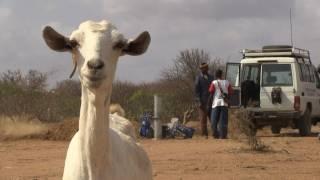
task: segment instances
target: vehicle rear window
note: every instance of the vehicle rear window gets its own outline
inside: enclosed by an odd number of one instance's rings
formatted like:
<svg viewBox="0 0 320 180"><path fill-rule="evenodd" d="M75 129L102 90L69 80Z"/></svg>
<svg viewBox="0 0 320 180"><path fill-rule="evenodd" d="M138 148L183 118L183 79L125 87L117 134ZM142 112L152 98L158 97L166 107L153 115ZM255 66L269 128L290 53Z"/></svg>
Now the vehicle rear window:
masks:
<svg viewBox="0 0 320 180"><path fill-rule="evenodd" d="M265 64L263 65L262 66L262 86L292 86L293 81L292 80L292 76L291 65L289 64Z"/></svg>

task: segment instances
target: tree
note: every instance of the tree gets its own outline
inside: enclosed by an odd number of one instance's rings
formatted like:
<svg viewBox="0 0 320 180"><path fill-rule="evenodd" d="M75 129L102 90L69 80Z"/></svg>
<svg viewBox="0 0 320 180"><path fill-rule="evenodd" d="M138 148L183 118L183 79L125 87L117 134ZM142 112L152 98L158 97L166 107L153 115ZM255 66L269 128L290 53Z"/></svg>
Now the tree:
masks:
<svg viewBox="0 0 320 180"><path fill-rule="evenodd" d="M123 81L115 81L113 84L113 88L112 92L111 103L117 103L121 105L126 111L128 111L129 107L129 99L134 93L137 89L137 85L134 84L126 81L122 82ZM128 115L128 112L126 112L127 113Z"/></svg>
<svg viewBox="0 0 320 180"><path fill-rule="evenodd" d="M46 91L47 83L46 85L47 79L47 75L46 73L42 73L38 71L34 70L31 70L25 75L24 80L26 86L27 86L26 88L31 91L42 91L40 92Z"/></svg>
<svg viewBox="0 0 320 180"><path fill-rule="evenodd" d="M162 95L165 99L166 108L165 106L166 112L172 112L171 116L183 116L183 112L191 109L195 107L194 102L194 82L196 77L199 73L199 67L201 63L205 62L209 64L211 74L215 74L214 73L217 68L224 70L225 66L223 62L220 58L215 58L212 62L209 54L203 50L197 49L186 49L188 50L181 51L178 56L173 60L173 66L163 70L161 75L162 79L161 78L162 83L166 89L164 90Z"/></svg>
<svg viewBox="0 0 320 180"><path fill-rule="evenodd" d="M179 82L179 85L183 85L185 87L190 90L193 88L194 81L199 71L199 65L203 62L209 63L210 61L210 55L203 50L197 49L186 49L188 50L181 51L174 61L174 62L173 66L167 69L163 70L162 74L162 78L169 81Z"/></svg>
<svg viewBox="0 0 320 180"><path fill-rule="evenodd" d="M162 71L162 83L165 83L168 89L162 95L164 99L165 104L163 104L165 110L166 108L166 112L172 112L171 116L182 116L183 112L193 106L194 101L194 81L196 77L199 72L199 65L203 62L210 63L210 55L203 50L197 49L186 49L188 50L181 51L178 56L174 59L173 66L166 69Z"/></svg>
<svg viewBox="0 0 320 180"><path fill-rule="evenodd" d="M56 120L61 120L67 117L75 117L79 115L79 111L81 102L81 86L79 81L71 80L63 80L59 82L58 82L55 88L50 91L49 93L49 97L47 101L50 101L50 105L47 113L49 118L47 119Z"/></svg>
<svg viewBox="0 0 320 180"><path fill-rule="evenodd" d="M25 116L29 118L36 118L40 119L41 115L48 104L44 101L46 94L46 82L47 78L46 74L34 70L30 70L26 75L22 75L21 71L17 70L18 71L9 71L5 72L0 75L0 111L1 115L6 115L12 119L16 116Z"/></svg>
<svg viewBox="0 0 320 180"><path fill-rule="evenodd" d="M62 94L66 96L78 97L80 100L81 94L81 86L80 81L70 80L62 80L56 84L56 87L52 90L57 94Z"/></svg>

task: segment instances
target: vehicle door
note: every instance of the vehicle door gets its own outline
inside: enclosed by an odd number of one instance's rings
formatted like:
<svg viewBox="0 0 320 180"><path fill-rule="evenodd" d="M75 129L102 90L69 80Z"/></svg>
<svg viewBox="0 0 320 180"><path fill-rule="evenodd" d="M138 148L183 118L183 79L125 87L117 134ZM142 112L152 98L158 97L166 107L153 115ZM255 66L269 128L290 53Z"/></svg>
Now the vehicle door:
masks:
<svg viewBox="0 0 320 180"><path fill-rule="evenodd" d="M260 80L261 64L255 63L246 63L242 65L241 74L240 87L241 85L241 105L245 107L259 107L260 105Z"/></svg>
<svg viewBox="0 0 320 180"><path fill-rule="evenodd" d="M314 67L313 67L309 58L297 58L297 60L300 72L300 80L298 81L300 86L298 93L300 97L300 109L303 113L304 112L306 108L308 103L311 103L312 107L311 115L314 116L314 114L319 112L317 112L317 108L319 104L319 101L317 95L317 91L315 75L314 71Z"/></svg>
<svg viewBox="0 0 320 180"><path fill-rule="evenodd" d="M233 108L237 108L241 106L241 98L240 79L240 70L241 66L240 63L227 63L226 66L226 80L228 80L231 85L233 89L233 93L230 95L229 106L229 107Z"/></svg>
<svg viewBox="0 0 320 180"><path fill-rule="evenodd" d="M314 69L315 82L316 88L316 93L315 100L316 98L316 103L313 107L314 113L315 116L320 117L320 82L319 71L318 73L315 67L313 67Z"/></svg>
<svg viewBox="0 0 320 180"><path fill-rule="evenodd" d="M278 110L292 110L293 108L294 98L295 94L294 82L292 73L292 69L295 64L289 63L265 63L261 65L261 79L260 100L260 104L261 108L273 110L277 109ZM281 89L281 102L274 103L272 99L272 91L274 91L274 88Z"/></svg>

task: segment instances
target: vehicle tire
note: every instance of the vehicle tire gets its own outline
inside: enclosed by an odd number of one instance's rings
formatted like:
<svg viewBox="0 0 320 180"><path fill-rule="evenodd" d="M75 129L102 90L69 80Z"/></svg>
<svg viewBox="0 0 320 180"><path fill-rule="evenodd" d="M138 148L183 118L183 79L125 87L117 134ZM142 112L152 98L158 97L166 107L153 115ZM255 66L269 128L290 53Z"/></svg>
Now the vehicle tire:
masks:
<svg viewBox="0 0 320 180"><path fill-rule="evenodd" d="M306 136L310 135L311 131L311 110L308 108L307 108L304 113L302 117L300 118L298 123L299 133L302 136Z"/></svg>
<svg viewBox="0 0 320 180"><path fill-rule="evenodd" d="M274 125L272 126L271 127L271 132L274 134L279 134L281 130L281 127L279 126Z"/></svg>

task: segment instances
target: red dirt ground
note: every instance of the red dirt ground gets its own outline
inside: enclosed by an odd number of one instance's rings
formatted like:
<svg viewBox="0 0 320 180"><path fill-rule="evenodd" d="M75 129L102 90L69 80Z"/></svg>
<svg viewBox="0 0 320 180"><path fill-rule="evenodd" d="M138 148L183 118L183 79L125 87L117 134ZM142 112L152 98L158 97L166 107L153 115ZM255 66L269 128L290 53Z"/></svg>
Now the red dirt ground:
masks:
<svg viewBox="0 0 320 180"><path fill-rule="evenodd" d="M157 180L185 180L189 179L200 180L225 179L293 179L303 179L316 180L320 179L320 142L316 136L310 137L296 137L296 131L290 130L286 130L283 134L276 136L267 133L263 133L262 141L267 145L270 146L270 150L265 152L252 152L245 143L234 140L223 140L205 139L198 137L188 140L179 139L173 140L141 140L141 143L149 155L152 162L154 179ZM0 180L24 180L61 179L66 151L68 145L68 141L27 140L16 140L14 141L0 141ZM318 133L320 128L315 129Z"/></svg>

